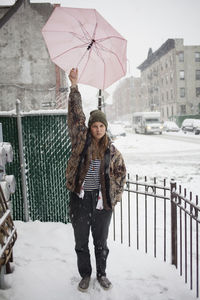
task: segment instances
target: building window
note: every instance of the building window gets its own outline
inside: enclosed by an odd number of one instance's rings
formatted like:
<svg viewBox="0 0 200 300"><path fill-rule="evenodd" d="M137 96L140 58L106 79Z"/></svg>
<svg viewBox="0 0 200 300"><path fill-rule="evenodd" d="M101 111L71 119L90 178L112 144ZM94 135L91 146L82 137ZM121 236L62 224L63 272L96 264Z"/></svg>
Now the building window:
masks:
<svg viewBox="0 0 200 300"><path fill-rule="evenodd" d="M200 62L200 52L195 52L195 62Z"/></svg>
<svg viewBox="0 0 200 300"><path fill-rule="evenodd" d="M181 98L185 97L185 88L180 88L180 96Z"/></svg>
<svg viewBox="0 0 200 300"><path fill-rule="evenodd" d="M167 90L166 95L166 100L168 100L169 99L168 92Z"/></svg>
<svg viewBox="0 0 200 300"><path fill-rule="evenodd" d="M170 81L172 84L173 80L173 73L171 73L170 76Z"/></svg>
<svg viewBox="0 0 200 300"><path fill-rule="evenodd" d="M198 107L199 112L197 113L200 113L200 104L199 102Z"/></svg>
<svg viewBox="0 0 200 300"><path fill-rule="evenodd" d="M185 78L184 70L182 70L179 72L180 78L180 80L184 80Z"/></svg>
<svg viewBox="0 0 200 300"><path fill-rule="evenodd" d="M171 89L171 100L173 100L173 89Z"/></svg>
<svg viewBox="0 0 200 300"><path fill-rule="evenodd" d="M180 109L181 114L186 114L186 105L182 105L181 104Z"/></svg>
<svg viewBox="0 0 200 300"><path fill-rule="evenodd" d="M179 62L184 62L184 52L180 52L179 55Z"/></svg>
<svg viewBox="0 0 200 300"><path fill-rule="evenodd" d="M200 87L197 87L196 90L196 97L199 97L200 95Z"/></svg>
<svg viewBox="0 0 200 300"><path fill-rule="evenodd" d="M200 70L196 70L196 80L200 80Z"/></svg>

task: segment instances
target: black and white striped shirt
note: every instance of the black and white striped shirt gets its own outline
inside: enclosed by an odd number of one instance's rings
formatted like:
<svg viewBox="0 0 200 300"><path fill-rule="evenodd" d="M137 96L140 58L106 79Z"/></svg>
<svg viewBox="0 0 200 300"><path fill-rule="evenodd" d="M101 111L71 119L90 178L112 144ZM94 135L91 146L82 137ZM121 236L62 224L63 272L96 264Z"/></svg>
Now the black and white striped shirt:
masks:
<svg viewBox="0 0 200 300"><path fill-rule="evenodd" d="M95 189L99 189L100 185L100 164L101 160L99 159L94 159L96 160L91 160L91 161L88 172L85 178L84 182L83 187L85 191L90 191Z"/></svg>

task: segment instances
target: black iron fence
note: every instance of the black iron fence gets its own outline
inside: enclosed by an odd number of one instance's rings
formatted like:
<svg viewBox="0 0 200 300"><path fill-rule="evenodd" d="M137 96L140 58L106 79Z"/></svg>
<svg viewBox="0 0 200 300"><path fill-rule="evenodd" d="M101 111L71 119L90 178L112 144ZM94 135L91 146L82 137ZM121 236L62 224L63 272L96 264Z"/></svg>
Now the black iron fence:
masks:
<svg viewBox="0 0 200 300"><path fill-rule="evenodd" d="M196 296L199 297L199 234L200 212L200 206L198 206L198 196L193 197L191 192L187 193L186 189L182 190L181 186L178 187L176 182L172 180L169 182L165 179L161 181L155 178L152 180L147 179L147 177L141 178L137 175L133 180L128 174L124 195L120 205L116 206L113 216L113 230L114 240L120 240L120 241L152 255L156 257L172 264L178 269L181 276L184 276L185 282L189 284L190 288L196 290Z"/></svg>

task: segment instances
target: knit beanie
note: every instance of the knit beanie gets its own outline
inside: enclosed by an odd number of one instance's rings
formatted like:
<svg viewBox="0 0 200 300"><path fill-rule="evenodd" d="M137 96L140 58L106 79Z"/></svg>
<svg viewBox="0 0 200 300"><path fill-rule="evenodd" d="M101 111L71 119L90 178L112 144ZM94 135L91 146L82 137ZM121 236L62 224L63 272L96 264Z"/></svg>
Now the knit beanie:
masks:
<svg viewBox="0 0 200 300"><path fill-rule="evenodd" d="M88 127L92 127L90 126L95 122L100 122L104 124L107 130L108 125L107 118L106 120L106 115L100 110L94 110L90 112L90 117L88 123Z"/></svg>

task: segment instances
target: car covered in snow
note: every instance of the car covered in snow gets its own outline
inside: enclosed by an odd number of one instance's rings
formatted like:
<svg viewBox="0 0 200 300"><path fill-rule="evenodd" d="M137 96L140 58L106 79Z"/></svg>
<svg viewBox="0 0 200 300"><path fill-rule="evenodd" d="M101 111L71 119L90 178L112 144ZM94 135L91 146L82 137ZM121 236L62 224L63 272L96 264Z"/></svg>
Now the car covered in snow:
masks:
<svg viewBox="0 0 200 300"><path fill-rule="evenodd" d="M195 119L193 123L194 129L193 130L195 134L195 135L199 135L200 133L200 119Z"/></svg>
<svg viewBox="0 0 200 300"><path fill-rule="evenodd" d="M181 129L183 130L181 131L188 132L186 131L190 132L193 132L193 123L194 119L185 119L182 123Z"/></svg>
<svg viewBox="0 0 200 300"><path fill-rule="evenodd" d="M182 124L181 128L185 133L188 132L193 132L197 135L200 134L200 119L185 119Z"/></svg>
<svg viewBox="0 0 200 300"><path fill-rule="evenodd" d="M163 131L170 132L178 132L180 129L177 124L173 121L165 121L163 124Z"/></svg>
<svg viewBox="0 0 200 300"><path fill-rule="evenodd" d="M108 129L109 130L112 137L113 138L115 138L119 136L126 136L126 133L124 127L120 124L109 124Z"/></svg>

